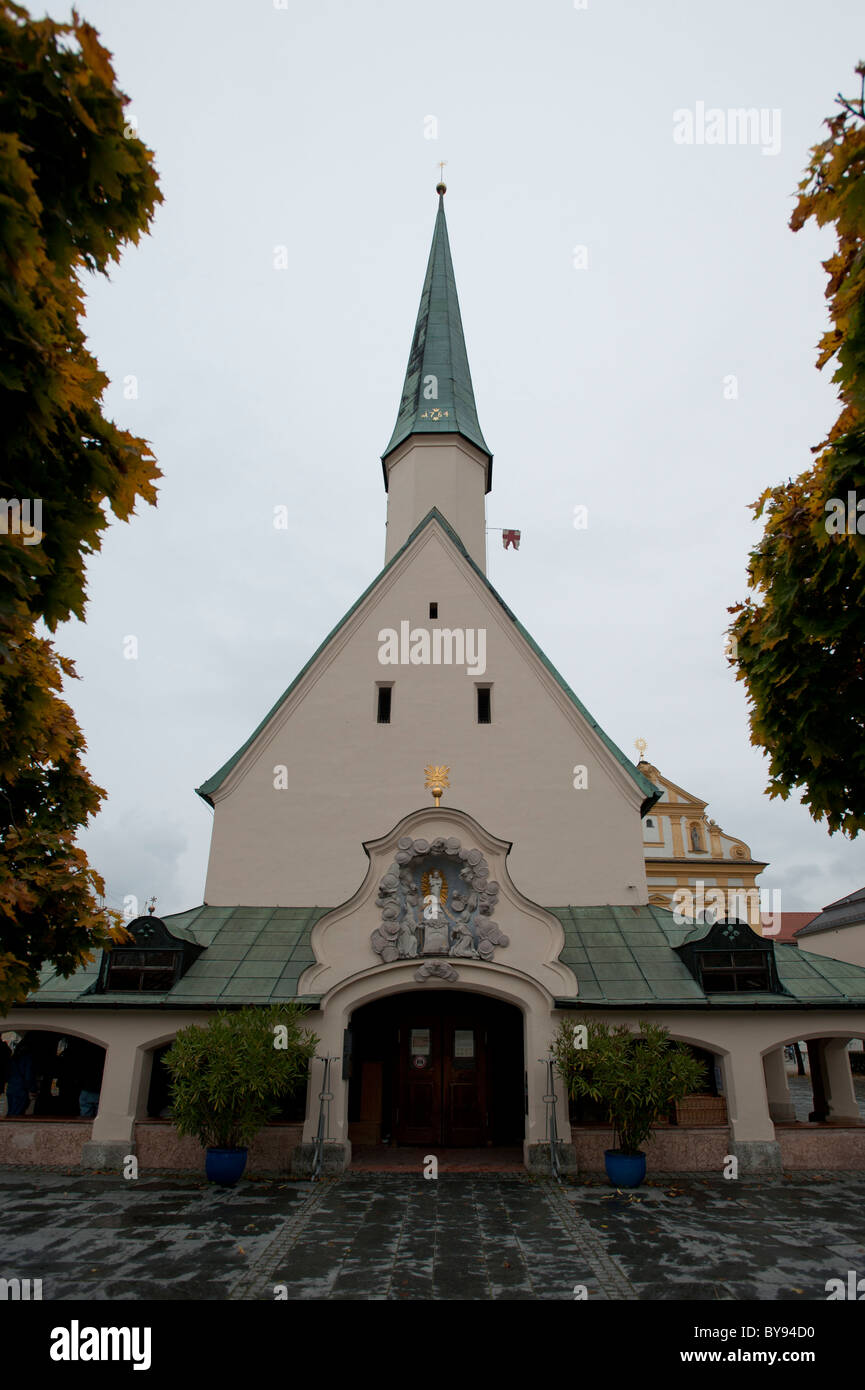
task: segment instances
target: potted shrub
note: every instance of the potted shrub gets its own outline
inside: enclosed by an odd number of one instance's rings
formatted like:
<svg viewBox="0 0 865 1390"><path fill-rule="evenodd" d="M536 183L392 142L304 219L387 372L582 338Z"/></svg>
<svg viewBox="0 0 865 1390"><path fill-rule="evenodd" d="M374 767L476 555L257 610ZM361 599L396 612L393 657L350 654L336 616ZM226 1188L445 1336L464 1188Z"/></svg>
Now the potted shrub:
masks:
<svg viewBox="0 0 865 1390"><path fill-rule="evenodd" d="M631 1031L626 1024L612 1026L594 1019L562 1021L552 1047L555 1063L572 1097L587 1097L604 1108L614 1130L614 1147L605 1151L605 1168L612 1184L618 1187L636 1187L645 1179L646 1156L641 1147L651 1138L652 1128L674 1103L700 1087L706 1075L705 1065L693 1057L684 1043L670 1042L667 1028L641 1021L638 1034Z"/></svg>
<svg viewBox="0 0 865 1390"><path fill-rule="evenodd" d="M292 1003L264 1008L249 1006L236 1011L219 1011L206 1027L193 1025L179 1032L164 1059L171 1078L171 1116L180 1135L197 1137L206 1151L206 1174L211 1181L232 1186L244 1172L249 1144L257 1132L279 1112L280 1104L304 1083L319 1040L299 1023L306 1010Z"/></svg>

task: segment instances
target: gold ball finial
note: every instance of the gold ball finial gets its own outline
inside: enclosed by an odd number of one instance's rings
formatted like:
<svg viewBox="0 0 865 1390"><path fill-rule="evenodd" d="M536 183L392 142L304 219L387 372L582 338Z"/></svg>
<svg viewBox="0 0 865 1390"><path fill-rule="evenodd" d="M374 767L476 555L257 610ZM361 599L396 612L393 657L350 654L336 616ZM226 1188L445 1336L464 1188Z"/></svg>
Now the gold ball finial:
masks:
<svg viewBox="0 0 865 1390"><path fill-rule="evenodd" d="M443 170L447 161L439 161L439 167L440 171L439 182L436 187L436 191L441 197L445 194L447 190L445 183L443 181Z"/></svg>
<svg viewBox="0 0 865 1390"><path fill-rule="evenodd" d="M436 192L440 195L444 195L447 190L446 184L439 182L436 187Z"/></svg>
<svg viewBox="0 0 865 1390"><path fill-rule="evenodd" d="M449 767L440 765L426 765L425 770L426 779L425 786L431 790L435 806L439 808L441 797L450 784L448 779Z"/></svg>

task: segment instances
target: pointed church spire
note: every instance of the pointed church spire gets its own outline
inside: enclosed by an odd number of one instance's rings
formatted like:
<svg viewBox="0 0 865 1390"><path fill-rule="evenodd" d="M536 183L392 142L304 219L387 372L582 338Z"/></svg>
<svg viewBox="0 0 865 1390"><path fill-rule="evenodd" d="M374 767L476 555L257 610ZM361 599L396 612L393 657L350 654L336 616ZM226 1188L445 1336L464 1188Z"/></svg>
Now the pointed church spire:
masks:
<svg viewBox="0 0 865 1390"><path fill-rule="evenodd" d="M432 242L396 425L382 458L386 491L389 485L387 460L389 455L411 435L460 435L478 449L486 458L485 492L491 488L492 456L483 437L478 420L462 326L444 209L445 184L438 183L439 205Z"/></svg>

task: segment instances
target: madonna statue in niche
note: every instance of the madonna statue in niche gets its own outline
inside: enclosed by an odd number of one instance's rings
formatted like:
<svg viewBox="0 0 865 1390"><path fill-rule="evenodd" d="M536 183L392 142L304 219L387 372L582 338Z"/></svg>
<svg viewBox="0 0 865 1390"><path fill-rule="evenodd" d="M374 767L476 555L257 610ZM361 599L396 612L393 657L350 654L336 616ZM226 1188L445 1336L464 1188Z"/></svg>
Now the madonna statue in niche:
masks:
<svg viewBox="0 0 865 1390"><path fill-rule="evenodd" d="M448 893L448 886L438 869L434 869L421 875L422 900L424 905L422 915L423 945L422 955L448 955L449 941L448 929L450 918L445 906Z"/></svg>
<svg viewBox="0 0 865 1390"><path fill-rule="evenodd" d="M464 848L455 837L428 840L406 836L399 839L394 859L381 879L375 906L382 912L380 922L369 938L372 949L385 964L419 957L446 957L492 961L496 947L508 947L509 939L492 917L499 897L499 884L491 880L487 863L479 848Z"/></svg>

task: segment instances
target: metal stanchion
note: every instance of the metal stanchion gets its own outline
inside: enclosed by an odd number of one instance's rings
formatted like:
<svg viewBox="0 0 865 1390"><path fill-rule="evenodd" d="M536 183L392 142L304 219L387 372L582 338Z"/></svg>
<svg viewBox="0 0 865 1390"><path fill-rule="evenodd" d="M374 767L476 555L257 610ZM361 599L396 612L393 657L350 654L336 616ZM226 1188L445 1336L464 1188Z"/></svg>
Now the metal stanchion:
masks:
<svg viewBox="0 0 865 1390"><path fill-rule="evenodd" d="M547 1066L547 1093L542 1097L546 1107L547 1121L547 1127L550 1144L551 1174L557 1181L561 1181L557 1149L558 1145L556 1110L557 1097L555 1093L554 1072L554 1060L550 1057L538 1060Z"/></svg>
<svg viewBox="0 0 865 1390"><path fill-rule="evenodd" d="M319 1115L317 1132L314 1142L314 1151L312 1171L310 1181L314 1182L320 1179L323 1163L323 1148L329 1126L329 1112L327 1108L334 1095L329 1089L329 1074L331 1062L340 1059L326 1057L315 1059L323 1062L324 1068L322 1087L319 1097Z"/></svg>

